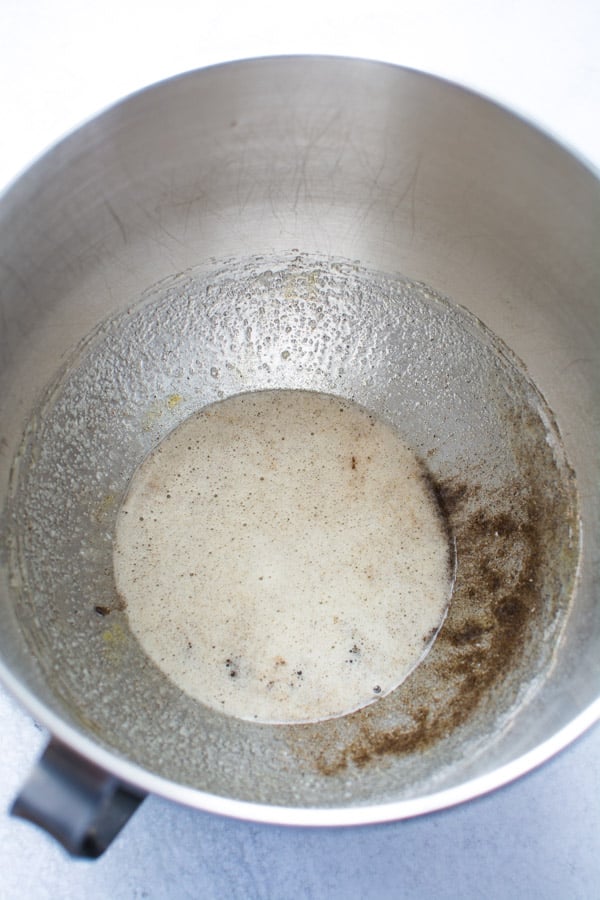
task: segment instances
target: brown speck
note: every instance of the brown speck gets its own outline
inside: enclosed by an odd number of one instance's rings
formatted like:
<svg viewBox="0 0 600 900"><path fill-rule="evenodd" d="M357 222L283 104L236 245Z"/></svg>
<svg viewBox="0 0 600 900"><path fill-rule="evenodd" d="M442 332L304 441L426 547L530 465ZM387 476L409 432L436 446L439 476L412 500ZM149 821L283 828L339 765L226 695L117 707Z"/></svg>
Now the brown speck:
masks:
<svg viewBox="0 0 600 900"><path fill-rule="evenodd" d="M102 617L106 616L111 613L112 609L110 607L102 605L97 605L93 608L97 614Z"/></svg>
<svg viewBox="0 0 600 900"><path fill-rule="evenodd" d="M231 658L227 658L225 662L225 666L229 671L229 676L233 678L238 675L238 667L236 663Z"/></svg>
<svg viewBox="0 0 600 900"><path fill-rule="evenodd" d="M351 467L354 471L356 469L357 465L356 457L353 455L352 454L351 461Z"/></svg>

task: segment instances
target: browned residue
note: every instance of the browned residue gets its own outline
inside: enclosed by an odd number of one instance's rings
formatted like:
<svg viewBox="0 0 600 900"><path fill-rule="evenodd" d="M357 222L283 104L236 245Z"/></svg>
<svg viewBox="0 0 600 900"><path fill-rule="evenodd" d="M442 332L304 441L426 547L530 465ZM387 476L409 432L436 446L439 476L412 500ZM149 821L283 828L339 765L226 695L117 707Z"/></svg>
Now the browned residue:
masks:
<svg viewBox="0 0 600 900"><path fill-rule="evenodd" d="M360 768L377 759L390 754L398 755L416 751L428 743L427 732L427 721L429 714L427 708L422 708L416 711L412 726L409 730L398 728L381 731L367 727L362 728L358 737L347 746L341 756L330 761L325 755L317 760L318 771L325 776L334 775L346 768L349 762Z"/></svg>
<svg viewBox="0 0 600 900"><path fill-rule="evenodd" d="M299 757L324 776L334 776L352 766L361 768L378 759L425 751L479 714L488 702L509 707L516 695L528 661L540 650L532 638L553 625L575 572L578 552L578 528L573 486L567 477L548 480L550 449L545 445L529 458L518 459L522 476L501 490L458 478L432 485L456 546L457 567L455 586L448 616L427 658L394 693L344 719L301 726L302 731L290 729L288 736ZM556 585L562 578L564 593L561 599Z"/></svg>

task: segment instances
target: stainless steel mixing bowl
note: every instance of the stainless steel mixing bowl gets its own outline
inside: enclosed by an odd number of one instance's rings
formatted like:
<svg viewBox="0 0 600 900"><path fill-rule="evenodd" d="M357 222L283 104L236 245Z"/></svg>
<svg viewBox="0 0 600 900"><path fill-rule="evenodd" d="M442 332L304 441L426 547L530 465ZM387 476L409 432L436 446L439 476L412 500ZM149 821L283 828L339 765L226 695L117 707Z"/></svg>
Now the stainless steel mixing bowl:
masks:
<svg viewBox="0 0 600 900"><path fill-rule="evenodd" d="M188 74L137 94L92 121L53 149L8 191L0 205L2 579L0 644L2 680L52 735L50 746L16 803L17 812L45 825L73 852L98 855L147 791L241 818L295 824L336 825L399 819L458 803L504 783L548 758L596 720L600 707L598 567L600 264L600 182L590 169L532 126L476 95L427 75L376 63L325 57L245 61ZM115 520L128 483L145 454L181 421L209 402L246 390L308 388L355 399L393 423L426 464L456 549L456 581L448 618L426 659L396 691L353 715L307 725L259 725L220 715L181 693L146 657L132 635L115 589L111 560Z"/></svg>

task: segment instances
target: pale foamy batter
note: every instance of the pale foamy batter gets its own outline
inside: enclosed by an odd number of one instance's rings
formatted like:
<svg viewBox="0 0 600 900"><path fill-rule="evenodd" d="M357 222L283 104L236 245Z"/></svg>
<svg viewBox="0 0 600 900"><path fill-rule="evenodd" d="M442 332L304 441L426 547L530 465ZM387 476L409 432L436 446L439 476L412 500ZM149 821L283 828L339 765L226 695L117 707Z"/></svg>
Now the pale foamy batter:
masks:
<svg viewBox="0 0 600 900"><path fill-rule="evenodd" d="M145 460L135 474L117 521L114 559L117 588L125 601L130 626L146 653L177 686L206 705L233 716L263 722L307 722L353 712L394 689L421 660L443 620L451 592L452 557L443 520L420 463L389 426L356 404L320 393L282 390L241 394L208 407L179 425Z"/></svg>

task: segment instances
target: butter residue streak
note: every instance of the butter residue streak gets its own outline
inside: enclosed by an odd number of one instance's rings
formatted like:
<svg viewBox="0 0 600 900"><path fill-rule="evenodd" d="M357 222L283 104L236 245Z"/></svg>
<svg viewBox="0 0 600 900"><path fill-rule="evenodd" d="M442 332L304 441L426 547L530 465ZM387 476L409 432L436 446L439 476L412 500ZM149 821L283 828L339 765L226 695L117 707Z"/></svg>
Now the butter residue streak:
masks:
<svg viewBox="0 0 600 900"><path fill-rule="evenodd" d="M237 395L207 407L183 422L145 460L134 475L117 520L114 560L117 587L125 601L130 627L148 656L181 689L212 708L243 719L273 723L314 721L346 714L378 699L399 685L422 658L444 618L451 593L452 564L445 524L420 462L390 426L359 405L327 394L295 390L272 390Z"/></svg>

